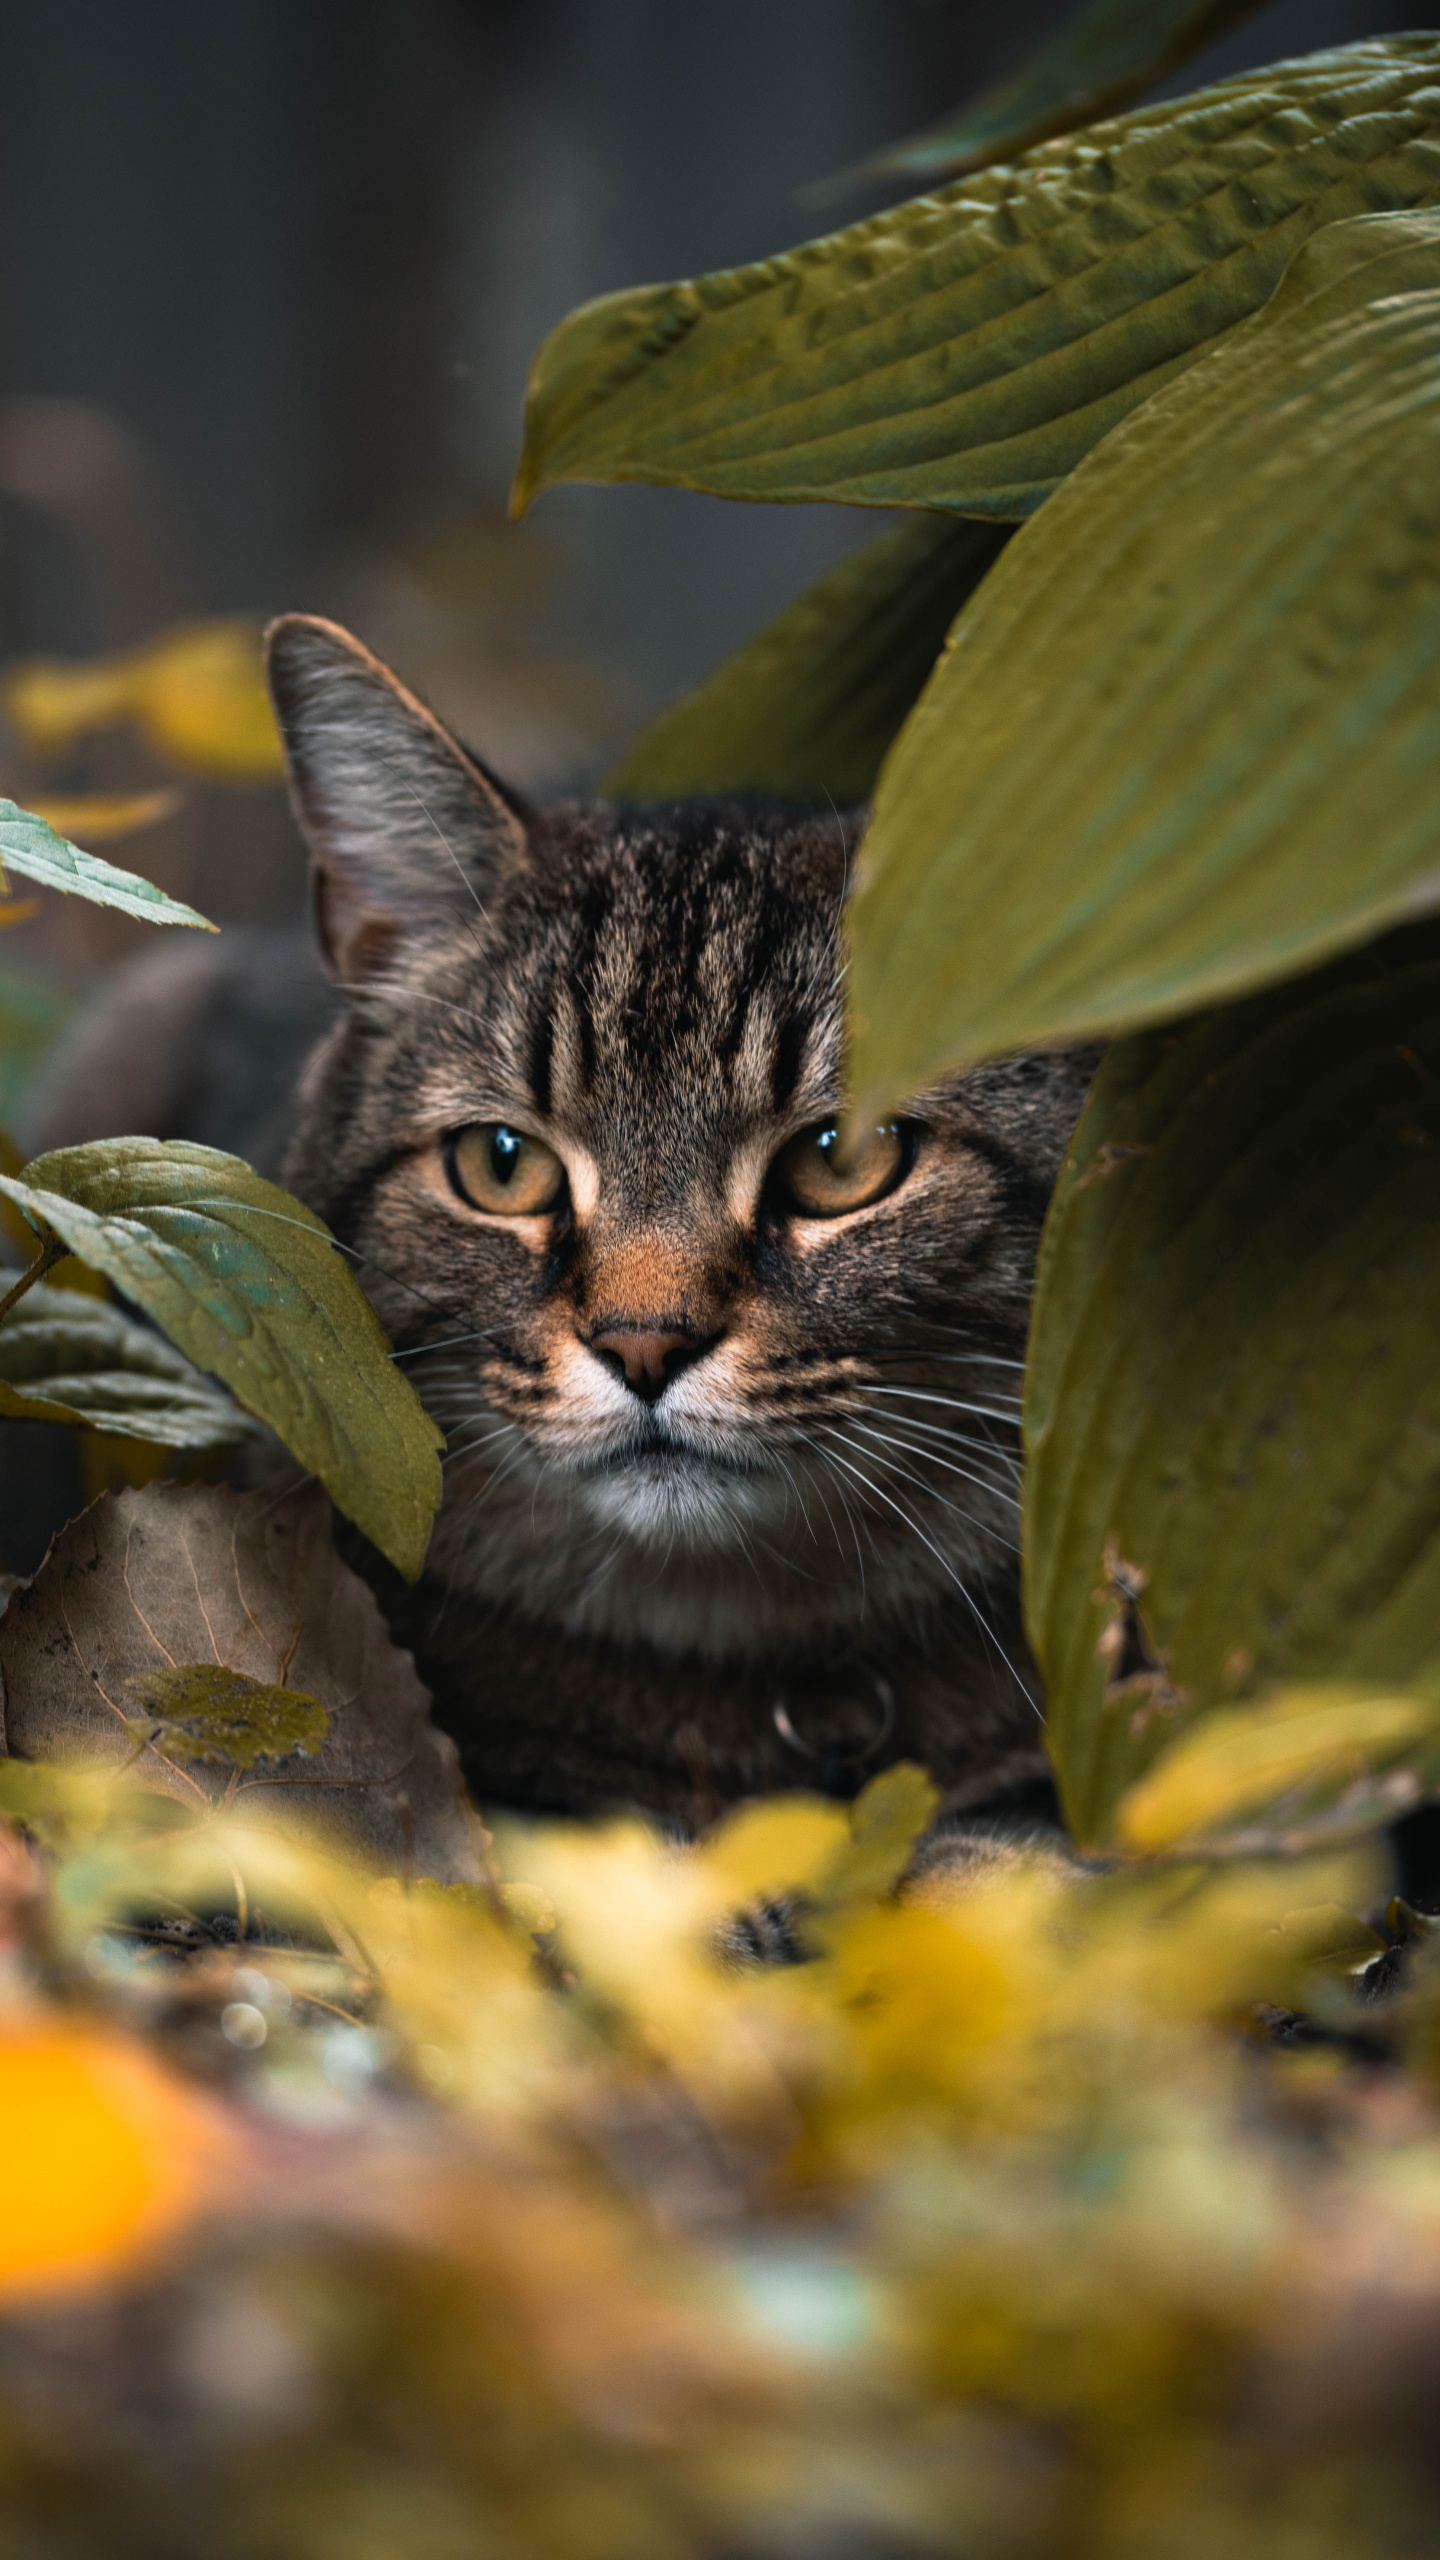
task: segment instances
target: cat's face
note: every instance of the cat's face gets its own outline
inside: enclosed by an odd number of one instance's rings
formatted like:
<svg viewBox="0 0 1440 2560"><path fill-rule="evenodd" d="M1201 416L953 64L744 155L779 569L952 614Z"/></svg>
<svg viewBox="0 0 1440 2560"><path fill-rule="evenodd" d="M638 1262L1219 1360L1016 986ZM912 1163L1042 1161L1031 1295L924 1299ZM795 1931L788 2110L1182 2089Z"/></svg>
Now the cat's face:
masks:
<svg viewBox="0 0 1440 2560"><path fill-rule="evenodd" d="M363 1258L359 1272L450 1445L433 1562L448 1576L576 1627L742 1649L797 1630L973 1598L1014 1553L1017 1389L1038 1223L1084 1082L1078 1063L1026 1060L942 1087L843 1151L839 917L848 873L845 825L707 804L664 813L518 812L339 634L292 622L277 642L277 683L300 805L319 857L322 932L352 1002L311 1076L290 1178Z"/></svg>

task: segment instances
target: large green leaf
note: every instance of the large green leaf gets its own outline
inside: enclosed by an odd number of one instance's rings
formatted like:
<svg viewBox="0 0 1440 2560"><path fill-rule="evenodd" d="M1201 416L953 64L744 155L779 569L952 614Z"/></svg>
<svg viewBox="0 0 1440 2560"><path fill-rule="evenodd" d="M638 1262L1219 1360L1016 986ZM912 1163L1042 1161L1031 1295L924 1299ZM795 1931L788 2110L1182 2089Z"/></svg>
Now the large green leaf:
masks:
<svg viewBox="0 0 1440 2560"><path fill-rule="evenodd" d="M1069 1814L1082 1839L1105 1839L1116 1799L1192 1716L1262 1694L1271 1683L1324 1680L1435 1690L1440 1664L1440 927L1410 927L1318 973L1171 1029L1124 1039L1104 1063L1064 1170L1042 1247L1027 1394L1026 1594L1029 1629L1046 1679L1050 1738Z"/></svg>
<svg viewBox="0 0 1440 2560"><path fill-rule="evenodd" d="M925 683L954 616L1010 537L1008 528L924 514L908 520L835 568L655 722L607 777L602 788L616 798L653 801L705 792L750 791L787 799L852 805L868 797L883 757Z"/></svg>
<svg viewBox="0 0 1440 2560"><path fill-rule="evenodd" d="M847 185L892 177L928 184L1008 158L1051 135L1066 134L1120 108L1253 13L1264 0L1093 0L1067 15L1045 45L1016 72L995 83L940 122L873 155L841 177L809 191L812 197L830 194Z"/></svg>
<svg viewBox="0 0 1440 2560"><path fill-rule="evenodd" d="M442 1438L395 1364L378 1318L344 1266L323 1223L289 1194L262 1179L240 1159L203 1146L132 1138L57 1150L32 1160L23 1179L0 1176L0 1190L143 1309L198 1366L219 1376L250 1411L266 1421L380 1550L412 1580L420 1570L441 1487L437 1451Z"/></svg>
<svg viewBox="0 0 1440 2560"><path fill-rule="evenodd" d="M30 1290L0 1327L0 1414L66 1423L186 1449L218 1448L240 1443L253 1433L253 1424L229 1397L166 1340L110 1303L69 1290L38 1285Z"/></svg>
<svg viewBox="0 0 1440 2560"><path fill-rule="evenodd" d="M755 266L608 296L573 313L542 345L532 371L516 506L552 480L648 480L747 498L931 506L1004 519L1026 517L1104 434L1268 298L1295 250L1321 226L1352 215L1440 202L1440 36L1398 37L1288 63L1134 114Z"/></svg>
<svg viewBox="0 0 1440 2560"><path fill-rule="evenodd" d="M1136 1025L1292 971L1440 899L1440 215L1370 218L1334 228L1301 252L1267 311L1106 443L1016 540L955 625L946 654L882 772L854 915L855 1084L862 1099L894 1098L946 1067L1016 1046Z"/></svg>
<svg viewBox="0 0 1440 2560"><path fill-rule="evenodd" d="M7 868L59 891L118 908L147 922L217 930L209 921L193 909L173 899L146 880L85 851L54 831L45 819L5 799L0 799L0 888Z"/></svg>

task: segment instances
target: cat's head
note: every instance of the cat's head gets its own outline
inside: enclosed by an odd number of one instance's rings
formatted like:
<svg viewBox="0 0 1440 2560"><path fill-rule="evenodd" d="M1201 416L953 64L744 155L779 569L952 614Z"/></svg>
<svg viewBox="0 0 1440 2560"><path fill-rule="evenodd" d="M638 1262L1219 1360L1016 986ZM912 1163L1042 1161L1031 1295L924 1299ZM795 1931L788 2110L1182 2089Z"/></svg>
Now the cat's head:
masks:
<svg viewBox="0 0 1440 2560"><path fill-rule="evenodd" d="M661 810L529 809L500 785L359 645L329 624L291 616L271 634L271 676L300 817L314 852L317 929L348 1004L308 1077L288 1177L358 1255L360 1275L450 1444L433 1561L445 1575L571 1627L742 1650L883 1615L967 1606L1015 1550L1015 1419L1036 1236L1089 1062L1032 1058L981 1071L922 1096L841 1157L843 907L856 822L740 804L697 803Z"/></svg>

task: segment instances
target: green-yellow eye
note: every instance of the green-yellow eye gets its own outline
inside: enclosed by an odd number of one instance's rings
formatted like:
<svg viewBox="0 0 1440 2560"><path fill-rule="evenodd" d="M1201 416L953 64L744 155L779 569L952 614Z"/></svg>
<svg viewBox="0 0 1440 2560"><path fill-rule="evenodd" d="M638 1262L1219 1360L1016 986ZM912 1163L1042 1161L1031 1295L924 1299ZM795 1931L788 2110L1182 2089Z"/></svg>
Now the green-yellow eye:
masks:
<svg viewBox="0 0 1440 2560"><path fill-rule="evenodd" d="M468 1205L488 1213L515 1217L541 1214L555 1208L563 1195L566 1175L558 1157L545 1143L505 1123L479 1123L462 1129L450 1140L446 1152L447 1171L453 1188Z"/></svg>
<svg viewBox="0 0 1440 2560"><path fill-rule="evenodd" d="M860 1134L848 1150L843 1152L840 1125L832 1120L799 1133L780 1153L776 1167L788 1205L806 1217L834 1217L869 1205L892 1190L906 1172L911 1155L903 1127L897 1123L880 1124Z"/></svg>

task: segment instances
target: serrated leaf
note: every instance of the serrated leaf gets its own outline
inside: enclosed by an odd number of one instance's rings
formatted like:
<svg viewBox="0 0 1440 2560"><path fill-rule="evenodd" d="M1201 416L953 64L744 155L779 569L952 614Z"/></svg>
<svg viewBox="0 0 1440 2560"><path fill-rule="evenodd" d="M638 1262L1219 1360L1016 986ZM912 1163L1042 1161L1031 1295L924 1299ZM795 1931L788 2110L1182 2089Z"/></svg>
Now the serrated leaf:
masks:
<svg viewBox="0 0 1440 2560"><path fill-rule="evenodd" d="M753 792L796 801L852 805L868 798L884 755L925 683L955 615L1010 538L1007 528L921 515L887 533L829 573L660 718L606 777L602 789L614 798L653 801L705 793Z"/></svg>
<svg viewBox="0 0 1440 2560"><path fill-rule="evenodd" d="M644 480L743 498L940 507L1007 520L1027 517L1102 437L1268 299L1294 252L1321 227L1353 216L1440 202L1440 37L1402 36L1289 62L1132 114L757 265L604 297L573 312L543 344L532 366L516 508L549 482Z"/></svg>
<svg viewBox="0 0 1440 2560"><path fill-rule="evenodd" d="M173 1447L197 1449L235 1446L251 1436L254 1425L229 1397L166 1340L103 1299L40 1284L30 1290L0 1327L0 1411L20 1418L50 1420Z"/></svg>
<svg viewBox="0 0 1440 2560"><path fill-rule="evenodd" d="M341 1260L327 1229L306 1207L235 1157L202 1146L135 1138L52 1151L29 1164L24 1179L0 1176L0 1190L139 1305L197 1365L219 1376L247 1409L269 1424L376 1546L411 1580L419 1574L440 1492L439 1433L396 1365L378 1318Z"/></svg>
<svg viewBox="0 0 1440 2560"><path fill-rule="evenodd" d="M0 865L53 889L122 910L145 921L216 931L210 921L137 875L121 870L58 835L42 816L0 798Z"/></svg>
<svg viewBox="0 0 1440 2560"><path fill-rule="evenodd" d="M96 730L133 722L153 749L174 766L215 781L242 784L276 780L283 774L283 755L264 679L261 631L250 621L230 619L183 625L138 649L85 663L35 658L12 669L0 689L6 716L28 746L39 755L59 753Z"/></svg>
<svg viewBox="0 0 1440 2560"><path fill-rule="evenodd" d="M1387 1696L1440 1682L1440 1332L1440 928L1408 929L1316 975L1167 1031L1122 1040L1103 1065L1065 1167L1042 1245L1027 1386L1026 1609L1047 1689L1049 1738L1070 1819L1083 1841L1106 1839L1117 1800L1195 1716L1285 1684L1332 1680Z"/></svg>
<svg viewBox="0 0 1440 2560"><path fill-rule="evenodd" d="M946 1068L1013 1047L1127 1027L1284 975L1439 900L1440 740L1432 700L1440 654L1440 509L1435 502L1435 409L1440 380L1440 215L1340 224L1302 251L1266 312L1104 444L1009 549L956 624L945 656L882 773L853 913L854 1075L862 1105L912 1090Z"/></svg>
<svg viewBox="0 0 1440 2560"><path fill-rule="evenodd" d="M1387 1696L1371 1689L1317 1684L1250 1708L1212 1712L1175 1740L1118 1801L1114 1827L1118 1845L1135 1853L1187 1856L1294 1854L1362 1835L1403 1813L1440 1786L1440 1698L1412 1693Z"/></svg>
<svg viewBox="0 0 1440 2560"><path fill-rule="evenodd" d="M169 1759L185 1762L217 1761L246 1771L264 1760L280 1760L319 1749L328 1737L329 1717L317 1699L288 1687L261 1683L222 1664L164 1665L125 1682L126 1692L152 1721L149 1736Z"/></svg>
<svg viewBox="0 0 1440 2560"><path fill-rule="evenodd" d="M1020 68L924 131L880 150L837 178L807 192L814 198L891 176L926 184L1004 160L1052 135L1064 135L1119 109L1256 11L1262 0L1094 0L1066 16L1049 41Z"/></svg>

